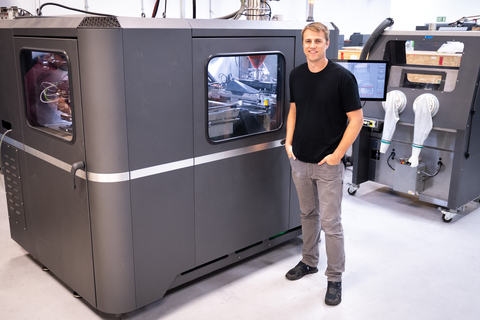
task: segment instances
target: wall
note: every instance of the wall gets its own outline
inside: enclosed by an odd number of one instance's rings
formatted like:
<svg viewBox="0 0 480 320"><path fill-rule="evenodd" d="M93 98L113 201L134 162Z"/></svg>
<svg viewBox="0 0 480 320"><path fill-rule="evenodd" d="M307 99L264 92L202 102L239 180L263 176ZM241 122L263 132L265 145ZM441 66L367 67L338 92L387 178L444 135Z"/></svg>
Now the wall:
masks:
<svg viewBox="0 0 480 320"><path fill-rule="evenodd" d="M416 25L422 25L427 22L436 22L436 17L441 16L446 16L446 22L453 22L463 17L468 16L480 15L480 6L478 0L463 0L459 1L443 0L424 0L420 1L416 0L391 0L391 14L395 21L395 30L414 30Z"/></svg>
<svg viewBox="0 0 480 320"><path fill-rule="evenodd" d="M435 22L437 16L446 16L449 23L465 16L479 14L478 10L473 8L478 8L477 0L465 0L454 2L450 0L356 0L339 0L321 1L315 1L314 17L316 21L332 22L340 29L340 33L345 35L346 40L354 32L369 34L387 17L392 17L395 23L391 29L398 30L415 30L415 26L430 22ZM89 11L106 13L115 15L141 17L142 0L119 1L115 0L88 0ZM206 18L223 16L237 10L240 6L240 0L197 0L197 18ZM305 21L307 0L281 0L268 2L272 8L273 14L282 14L285 21ZM185 0L185 5L182 12L181 0L168 0L167 5L167 18L192 17L192 1ZM15 5L35 14L35 10L41 3L54 2L56 0L0 0L0 6L9 7ZM43 15L53 15L78 14L74 12L52 6L48 6L43 9ZM85 0L57 0L58 3L80 9L85 9ZM143 0L144 12L147 17L151 17L155 0ZM161 0L157 14L157 18L161 17L164 10L165 0ZM210 14L209 7L211 2L212 9Z"/></svg>

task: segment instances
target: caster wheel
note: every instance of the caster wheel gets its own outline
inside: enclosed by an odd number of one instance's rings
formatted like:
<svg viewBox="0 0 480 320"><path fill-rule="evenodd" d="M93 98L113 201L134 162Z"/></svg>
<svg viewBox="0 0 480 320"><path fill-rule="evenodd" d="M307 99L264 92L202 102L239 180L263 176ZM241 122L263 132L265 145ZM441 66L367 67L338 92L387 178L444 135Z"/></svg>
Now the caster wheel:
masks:
<svg viewBox="0 0 480 320"><path fill-rule="evenodd" d="M442 215L442 220L446 223L450 223L452 220L451 216L450 218L447 218L445 214Z"/></svg>
<svg viewBox="0 0 480 320"><path fill-rule="evenodd" d="M353 196L354 195L356 194L357 190L358 189L353 189L353 190L350 188L349 187L347 191L348 193L348 194Z"/></svg>

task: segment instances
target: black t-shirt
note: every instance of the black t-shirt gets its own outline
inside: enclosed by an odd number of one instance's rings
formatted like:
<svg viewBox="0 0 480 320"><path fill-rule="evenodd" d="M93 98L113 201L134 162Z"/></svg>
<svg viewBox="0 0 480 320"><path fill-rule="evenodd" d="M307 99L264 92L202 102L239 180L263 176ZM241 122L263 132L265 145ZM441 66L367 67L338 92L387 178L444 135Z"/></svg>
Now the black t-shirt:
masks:
<svg viewBox="0 0 480 320"><path fill-rule="evenodd" d="M358 87L355 77L345 68L329 60L327 66L321 71L317 73L310 72L306 63L299 66L290 73L290 102L296 103L296 120L293 141L293 153L299 160L310 163L318 163L326 156L334 152L341 140L346 129L348 118L346 113L356 110L361 109L361 104L358 91Z"/></svg>

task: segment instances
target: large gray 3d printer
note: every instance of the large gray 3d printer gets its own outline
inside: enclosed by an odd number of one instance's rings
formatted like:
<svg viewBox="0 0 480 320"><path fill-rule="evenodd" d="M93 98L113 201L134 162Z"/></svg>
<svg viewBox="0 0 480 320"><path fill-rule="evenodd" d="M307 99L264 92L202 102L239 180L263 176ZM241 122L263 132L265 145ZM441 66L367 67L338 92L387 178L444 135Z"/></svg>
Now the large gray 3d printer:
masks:
<svg viewBox="0 0 480 320"><path fill-rule="evenodd" d="M289 164L282 144L288 107L288 75L293 68L305 61L300 33L305 23L253 21L156 19L73 16L28 18L0 21L0 59L2 63L0 101L1 134L6 133L1 150L12 238L69 287L95 308L106 313L120 314L132 311L162 298L167 290L229 265L293 238L301 234L298 201L291 179ZM328 58L336 58L338 30L328 23L332 33Z"/></svg>

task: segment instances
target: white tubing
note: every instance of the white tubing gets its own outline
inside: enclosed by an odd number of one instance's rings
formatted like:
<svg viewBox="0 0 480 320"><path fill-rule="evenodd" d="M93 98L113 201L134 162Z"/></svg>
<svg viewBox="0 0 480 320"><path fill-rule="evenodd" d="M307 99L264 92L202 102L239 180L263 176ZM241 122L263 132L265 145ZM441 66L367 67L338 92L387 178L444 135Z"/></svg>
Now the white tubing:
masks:
<svg viewBox="0 0 480 320"><path fill-rule="evenodd" d="M409 159L410 164L411 162L411 167L417 167L419 163L419 156L424 143L429 134L433 127L433 122L432 117L435 116L438 111L439 107L439 102L437 98L432 94L422 94L414 101L413 108L415 114L414 133L414 137L412 147L412 155Z"/></svg>
<svg viewBox="0 0 480 320"><path fill-rule="evenodd" d="M404 93L398 90L388 92L386 102L383 102L382 105L385 111L385 115L383 132L382 136L380 149L380 153L385 153L388 149L395 131L396 125L400 118L399 114L404 110L406 105L407 101L406 97Z"/></svg>

